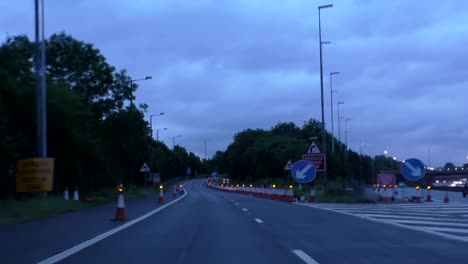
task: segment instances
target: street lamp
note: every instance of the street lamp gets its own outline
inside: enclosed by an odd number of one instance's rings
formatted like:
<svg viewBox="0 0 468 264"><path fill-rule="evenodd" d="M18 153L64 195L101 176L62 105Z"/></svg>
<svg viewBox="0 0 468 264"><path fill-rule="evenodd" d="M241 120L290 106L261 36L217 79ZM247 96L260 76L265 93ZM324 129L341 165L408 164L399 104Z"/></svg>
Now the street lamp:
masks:
<svg viewBox="0 0 468 264"><path fill-rule="evenodd" d="M162 128L164 129L157 130L157 141L159 141L159 131L163 131L168 129L166 128Z"/></svg>
<svg viewBox="0 0 468 264"><path fill-rule="evenodd" d="M341 131L340 126L341 122L340 115L340 111L339 111L341 103L342 104L344 104L344 102L339 102L337 103L338 113L338 128L339 136L338 134L340 144L341 142Z"/></svg>
<svg viewBox="0 0 468 264"><path fill-rule="evenodd" d="M347 159L348 145L347 137L348 133L347 126L348 121L351 121L351 119L347 118L349 119L345 119L345 143L346 147L345 156L345 160Z"/></svg>
<svg viewBox="0 0 468 264"><path fill-rule="evenodd" d="M130 80L130 90L131 94L130 94L131 96L130 97L131 105L133 105L133 82L148 80L152 79L152 77L151 76L147 76L144 78L138 79L134 79Z"/></svg>
<svg viewBox="0 0 468 264"><path fill-rule="evenodd" d="M153 138L153 131L152 118L155 116L160 116L166 114L162 112L161 113L154 115L150 115L150 124L151 134L151 138Z"/></svg>
<svg viewBox="0 0 468 264"><path fill-rule="evenodd" d="M322 45L325 44L330 44L330 42L324 42L322 41L321 30L321 10L324 9L333 7L333 4L328 4L330 5L326 5L318 6L318 10L319 30L319 38L320 60L320 76L321 98L321 108L322 134L322 144L323 152L326 158L326 149L325 128L324 104L323 78L323 72L322 51ZM327 171L326 164L325 162L325 167L323 173L324 182L326 182L327 178Z"/></svg>
<svg viewBox="0 0 468 264"><path fill-rule="evenodd" d="M179 136L175 136L171 139L173 139L173 149L175 149L175 138L178 138L183 136L181 135L177 135Z"/></svg>
<svg viewBox="0 0 468 264"><path fill-rule="evenodd" d="M362 185L363 181L363 175L361 174L363 174L362 170L363 172L362 165L362 160L363 150L362 143L369 141L367 140L360 140L360 150L359 148L360 154L360 158L359 156L360 164L360 182Z"/></svg>
<svg viewBox="0 0 468 264"><path fill-rule="evenodd" d="M330 75L330 83L331 107L331 119L332 137L332 150L333 154L335 152L334 141L334 128L333 111L333 92L337 92L332 90L332 76L340 74L339 72L331 72Z"/></svg>

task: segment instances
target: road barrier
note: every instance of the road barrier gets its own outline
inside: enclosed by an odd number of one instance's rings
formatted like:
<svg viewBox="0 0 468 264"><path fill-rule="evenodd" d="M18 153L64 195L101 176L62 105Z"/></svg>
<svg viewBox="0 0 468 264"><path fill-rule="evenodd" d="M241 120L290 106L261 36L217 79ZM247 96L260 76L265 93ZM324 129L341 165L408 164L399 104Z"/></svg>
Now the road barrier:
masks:
<svg viewBox="0 0 468 264"><path fill-rule="evenodd" d="M207 184L207 186L213 189L229 192L242 194L255 196L256 197L276 200L288 202L292 202L296 201L295 197L291 188L287 189L288 188L272 188L254 187L250 187L242 186L244 187L236 186L222 186L210 184Z"/></svg>

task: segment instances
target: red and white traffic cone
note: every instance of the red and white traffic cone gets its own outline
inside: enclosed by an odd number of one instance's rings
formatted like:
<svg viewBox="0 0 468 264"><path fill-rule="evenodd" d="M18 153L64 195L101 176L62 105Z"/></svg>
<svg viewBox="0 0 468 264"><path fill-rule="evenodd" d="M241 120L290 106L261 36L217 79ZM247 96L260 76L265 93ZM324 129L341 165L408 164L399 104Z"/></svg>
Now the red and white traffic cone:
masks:
<svg viewBox="0 0 468 264"><path fill-rule="evenodd" d="M164 202L163 189L160 189L159 202L159 203L163 203Z"/></svg>
<svg viewBox="0 0 468 264"><path fill-rule="evenodd" d="M69 198L69 194L68 187L65 187L64 196L64 200L67 200L68 202Z"/></svg>
<svg viewBox="0 0 468 264"><path fill-rule="evenodd" d="M73 200L75 201L79 201L79 196L78 187L75 187L74 195L73 196Z"/></svg>
<svg viewBox="0 0 468 264"><path fill-rule="evenodd" d="M382 193L382 202L385 203L389 203L390 201L390 197L389 199L388 193L390 189L387 189L385 186Z"/></svg>
<svg viewBox="0 0 468 264"><path fill-rule="evenodd" d="M177 196L177 188L178 187L174 186L173 193L173 198L176 198Z"/></svg>
<svg viewBox="0 0 468 264"><path fill-rule="evenodd" d="M449 203L448 191L445 192L444 203Z"/></svg>
<svg viewBox="0 0 468 264"><path fill-rule="evenodd" d="M124 191L123 186L121 183L118 188L118 194L119 192L118 198L116 211L116 215L114 219L116 221L122 221L126 220L125 211L125 205L123 191Z"/></svg>
<svg viewBox="0 0 468 264"><path fill-rule="evenodd" d="M427 190L427 193L426 202L432 202L431 191L429 187Z"/></svg>
<svg viewBox="0 0 468 264"><path fill-rule="evenodd" d="M309 194L308 201L310 202L314 202L316 201L315 190L313 187L310 191L310 196Z"/></svg>

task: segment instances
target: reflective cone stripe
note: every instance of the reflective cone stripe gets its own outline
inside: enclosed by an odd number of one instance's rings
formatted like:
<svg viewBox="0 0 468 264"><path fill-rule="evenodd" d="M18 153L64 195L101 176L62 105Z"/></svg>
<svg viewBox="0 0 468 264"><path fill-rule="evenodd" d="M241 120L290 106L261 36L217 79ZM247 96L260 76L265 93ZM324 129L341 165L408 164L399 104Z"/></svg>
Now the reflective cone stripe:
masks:
<svg viewBox="0 0 468 264"><path fill-rule="evenodd" d="M118 199L116 213L115 219L114 220L118 221L122 221L126 219L125 214L125 205L124 198L123 194L119 194Z"/></svg>

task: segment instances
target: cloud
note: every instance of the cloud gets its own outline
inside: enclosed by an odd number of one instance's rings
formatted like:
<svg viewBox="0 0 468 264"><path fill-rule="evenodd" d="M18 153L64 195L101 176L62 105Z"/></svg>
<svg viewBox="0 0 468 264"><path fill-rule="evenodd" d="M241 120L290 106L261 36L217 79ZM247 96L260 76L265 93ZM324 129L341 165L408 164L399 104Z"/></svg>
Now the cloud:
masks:
<svg viewBox="0 0 468 264"><path fill-rule="evenodd" d="M160 136L168 145L172 146L172 136L182 134L176 141L197 153L204 155L204 140L208 139L208 152L212 154L219 149L224 150L231 141L234 134L246 128L269 128L279 121L286 122L292 121L299 125L311 117L320 119L320 90L317 5L333 3L334 8L322 10L322 38L333 43L323 47L324 84L327 129L331 129L330 119L329 72L336 71L341 73L333 78L334 102L344 101L340 108L341 117L351 118L348 141L353 148L358 149L360 140L367 139L366 148L369 154L382 153L385 148L392 155L403 159L413 157L427 159L427 147L431 148L432 164L443 165L447 160L459 164L466 161L468 141L468 122L464 116L468 111L466 103L467 89L468 55L464 52L468 42L466 34L468 2L461 0L444 3L397 0L393 1L365 0L320 1L218 0L185 1L181 0L151 1L147 0L127 1L93 0L69 1L52 0L46 2L46 30L48 34L64 31L84 41L94 43L117 69L126 68L133 77L153 76L152 80L138 83L137 102L149 103L149 114L163 112L167 114L154 120L155 128L168 127ZM1 36L25 33L32 37L33 27L33 8L32 1L0 2L0 8L7 11L0 19ZM338 122L335 105L335 135Z"/></svg>

